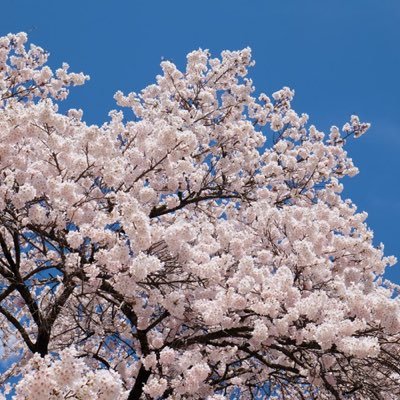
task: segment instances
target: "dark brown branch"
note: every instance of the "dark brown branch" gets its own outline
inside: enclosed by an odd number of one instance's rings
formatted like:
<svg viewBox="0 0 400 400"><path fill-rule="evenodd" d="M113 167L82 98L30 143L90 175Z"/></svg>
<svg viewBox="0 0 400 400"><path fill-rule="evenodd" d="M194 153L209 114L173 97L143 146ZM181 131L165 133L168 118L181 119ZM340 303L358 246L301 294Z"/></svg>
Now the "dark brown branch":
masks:
<svg viewBox="0 0 400 400"><path fill-rule="evenodd" d="M18 331L21 335L21 336L28 347L32 352L35 352L35 346L33 342L31 340L28 334L21 324L11 313L1 306L0 307L0 313L4 315L7 319Z"/></svg>
<svg viewBox="0 0 400 400"><path fill-rule="evenodd" d="M139 400L141 396L143 391L143 387L146 383L151 374L151 371L146 370L143 364L140 368L133 387L130 392L128 397L127 400Z"/></svg>

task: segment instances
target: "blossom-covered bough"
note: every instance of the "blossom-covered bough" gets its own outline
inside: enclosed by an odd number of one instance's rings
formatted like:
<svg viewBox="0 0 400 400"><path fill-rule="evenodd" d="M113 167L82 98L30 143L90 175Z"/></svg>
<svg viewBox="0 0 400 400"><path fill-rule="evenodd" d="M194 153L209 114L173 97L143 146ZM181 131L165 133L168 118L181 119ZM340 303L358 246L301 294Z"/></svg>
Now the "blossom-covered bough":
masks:
<svg viewBox="0 0 400 400"><path fill-rule="evenodd" d="M232 395L242 399L398 399L400 395L400 307L396 286L381 279L386 266L396 260L383 256L383 247L374 247L364 212L359 214L351 201L342 199L340 178L358 173L343 147L347 138L360 136L369 128L355 116L341 130L333 126L328 136L307 124L308 117L291 109L292 90L285 88L271 96L253 97L252 81L245 77L252 63L250 50L223 52L220 59L211 58L206 50L189 53L185 72L164 61L158 81L138 94L115 94L118 106L132 109L135 116L130 122L122 111L111 111L110 121L101 126L87 126L79 109L59 114L56 103L67 96L69 86L83 84L87 76L69 73L67 64L54 72L46 65L47 54L39 47L27 47L25 33L0 38L0 325L3 396L17 400L76 399L230 399Z"/></svg>

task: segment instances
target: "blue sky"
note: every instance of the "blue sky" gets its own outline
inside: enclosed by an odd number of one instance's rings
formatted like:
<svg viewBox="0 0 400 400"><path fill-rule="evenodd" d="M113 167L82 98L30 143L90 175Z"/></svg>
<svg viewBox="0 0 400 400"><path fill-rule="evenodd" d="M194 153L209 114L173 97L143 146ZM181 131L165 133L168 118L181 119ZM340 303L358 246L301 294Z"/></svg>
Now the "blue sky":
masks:
<svg viewBox="0 0 400 400"><path fill-rule="evenodd" d="M50 65L57 66L63 61L69 62L73 71L83 71L91 76L91 81L83 87L73 90L68 106L85 109L85 119L90 123L102 123L114 105L113 95L116 90L138 91L154 81L162 57L171 60L180 66L184 65L186 53L197 48L209 48L215 55L225 49L238 49L248 46L252 47L256 65L250 74L258 91L270 93L286 85L296 90L294 108L299 112L306 112L320 129L327 130L331 124L343 125L353 113L372 123L372 128L362 139L349 143L348 150L362 173L346 182L345 196L352 198L359 208L369 213L368 223L375 232L375 241L385 243L387 253L400 257L400 156L400 114L399 110L400 78L400 0L205 0L199 1L155 0L79 0L58 1L50 0L1 0L0 36L9 32L27 31L32 42L51 52ZM387 276L400 284L400 266L389 270Z"/></svg>

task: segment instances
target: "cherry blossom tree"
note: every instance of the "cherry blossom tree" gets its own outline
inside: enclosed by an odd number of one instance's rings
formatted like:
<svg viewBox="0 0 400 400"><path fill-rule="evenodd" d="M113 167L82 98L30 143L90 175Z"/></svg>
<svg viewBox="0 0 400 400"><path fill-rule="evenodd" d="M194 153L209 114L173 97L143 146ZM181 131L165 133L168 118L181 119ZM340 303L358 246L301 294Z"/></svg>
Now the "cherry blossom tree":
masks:
<svg viewBox="0 0 400 400"><path fill-rule="evenodd" d="M3 398L18 400L75 399L125 400L144 399L375 399L384 400L400 398L400 307L397 285L382 279L386 266L396 263L394 257L384 257L383 246L374 247L372 233L365 223L367 213L359 212L351 201L343 199L341 179L358 171L344 149L346 141L363 135L370 126L353 115L341 130L334 125L326 136L290 107L294 92L286 87L269 97L262 93L257 99L247 69L253 64L250 49L222 52L221 57L212 59L208 51L198 50L188 54L185 72L166 60L155 83L138 93L114 95L120 111L110 111L110 121L101 126L86 125L80 109L59 113L57 103L67 97L69 87L83 84L89 77L69 72L67 63L53 72L47 65L47 53L39 47L26 45L26 34L8 35L0 39L0 323Z"/></svg>

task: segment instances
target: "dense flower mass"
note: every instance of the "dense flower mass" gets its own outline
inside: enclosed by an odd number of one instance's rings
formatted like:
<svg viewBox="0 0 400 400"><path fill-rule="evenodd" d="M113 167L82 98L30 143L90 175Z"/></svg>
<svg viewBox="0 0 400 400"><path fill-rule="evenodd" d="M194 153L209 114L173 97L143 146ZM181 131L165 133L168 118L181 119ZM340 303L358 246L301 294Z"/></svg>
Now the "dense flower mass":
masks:
<svg viewBox="0 0 400 400"><path fill-rule="evenodd" d="M115 93L119 110L110 112L110 121L102 126L88 126L82 119L82 110L58 113L57 102L67 96L69 86L83 84L88 77L68 72L68 64L54 72L46 65L47 53L37 46L26 47L26 34L9 35L0 39L0 312L1 359L6 369L0 378L4 398L18 400L77 399L125 400L142 399L354 399L394 400L400 398L400 304L396 285L381 279L387 265L395 263L395 258L383 256L383 246L374 247L372 233L365 223L367 215L343 197L341 179L358 171L344 149L346 140L363 135L370 126L354 116L340 129L334 125L327 135L308 123L308 115L297 113L290 107L294 92L286 87L270 96L254 96L253 82L246 76L252 62L250 49L223 52L220 58L214 58L201 49L188 54L185 72L166 60L155 83L138 93Z"/></svg>

